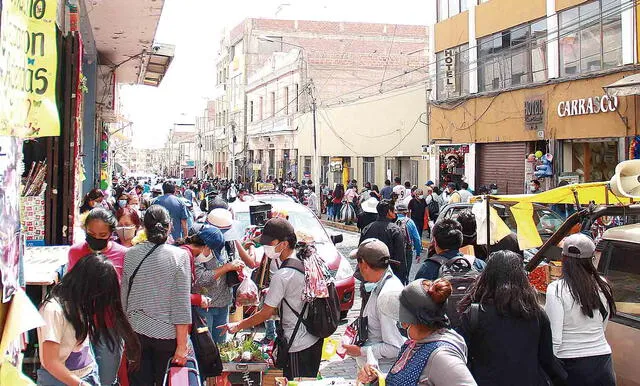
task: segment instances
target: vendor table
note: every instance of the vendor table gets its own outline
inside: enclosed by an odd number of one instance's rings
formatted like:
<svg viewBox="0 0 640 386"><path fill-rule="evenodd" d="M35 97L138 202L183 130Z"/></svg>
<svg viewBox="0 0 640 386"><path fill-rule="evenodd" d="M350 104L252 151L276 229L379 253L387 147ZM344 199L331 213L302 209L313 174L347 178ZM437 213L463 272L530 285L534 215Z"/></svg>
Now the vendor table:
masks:
<svg viewBox="0 0 640 386"><path fill-rule="evenodd" d="M263 373L269 369L267 363L250 363L232 362L230 363L223 363L223 371L222 375L207 380L207 386L229 386L237 384L262 385Z"/></svg>

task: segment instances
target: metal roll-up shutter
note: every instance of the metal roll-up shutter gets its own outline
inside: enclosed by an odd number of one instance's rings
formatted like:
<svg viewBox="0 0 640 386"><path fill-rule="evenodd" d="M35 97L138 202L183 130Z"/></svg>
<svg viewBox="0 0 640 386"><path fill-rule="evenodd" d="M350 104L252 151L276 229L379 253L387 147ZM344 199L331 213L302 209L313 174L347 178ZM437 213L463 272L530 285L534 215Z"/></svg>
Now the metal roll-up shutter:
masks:
<svg viewBox="0 0 640 386"><path fill-rule="evenodd" d="M525 193L525 186L524 182L525 174L525 161L527 153L527 142L504 142L502 143L493 143L477 144L476 151L476 185L477 187L494 183L498 185L499 194L521 194Z"/></svg>

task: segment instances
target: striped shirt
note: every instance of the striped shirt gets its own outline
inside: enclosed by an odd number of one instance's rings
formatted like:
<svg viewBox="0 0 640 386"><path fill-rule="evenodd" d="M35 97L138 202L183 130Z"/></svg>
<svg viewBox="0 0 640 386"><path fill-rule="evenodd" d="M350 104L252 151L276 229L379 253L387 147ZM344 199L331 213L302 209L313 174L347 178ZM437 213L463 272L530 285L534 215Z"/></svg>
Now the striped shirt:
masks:
<svg viewBox="0 0 640 386"><path fill-rule="evenodd" d="M134 278L130 295L127 301L127 295L129 284L129 279L138 265L155 244L144 242L129 249L125 257L121 295L123 308L134 330L138 333L155 339L176 339L175 325L192 323L190 300L191 275L190 262L187 252L179 248L165 244L160 245L143 263Z"/></svg>

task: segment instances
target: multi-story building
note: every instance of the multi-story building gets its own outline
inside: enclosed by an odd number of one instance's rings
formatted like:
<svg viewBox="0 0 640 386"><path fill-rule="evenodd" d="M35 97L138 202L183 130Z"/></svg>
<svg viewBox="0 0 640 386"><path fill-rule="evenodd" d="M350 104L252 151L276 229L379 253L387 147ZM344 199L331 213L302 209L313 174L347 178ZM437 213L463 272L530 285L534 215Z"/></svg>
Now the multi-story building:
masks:
<svg viewBox="0 0 640 386"><path fill-rule="evenodd" d="M542 178L543 186L552 187L561 180L572 182L602 181L612 177L617 163L627 158L630 144L638 129L637 96L608 96L605 87L638 70L638 54L637 3L631 0L535 0L523 1L501 0L433 0L431 4L438 19L433 28L432 50L435 54L434 70L438 78L430 106L431 178L440 182L467 180L472 187L497 183L500 193L523 193L534 175L534 169L541 161L529 156L539 151L552 166L552 176Z"/></svg>
<svg viewBox="0 0 640 386"><path fill-rule="evenodd" d="M248 19L227 33L218 67L218 78L225 91L217 106L216 121L226 139L225 148L230 155L235 150L238 165L243 165L246 178L287 177L312 178L310 159L313 152L322 164L321 180L339 182L353 177L374 181L384 178L387 166L391 167L391 173L417 183L424 131L416 128L419 115L425 111L426 101L425 94L427 27L383 24L259 19ZM396 110L387 109L388 115L397 118L376 122L362 129L353 117L331 117L333 106L354 102L353 97L366 97L373 93L389 97L401 86L415 86L417 98ZM318 152L310 151L308 146L312 141L312 108L314 100L317 108L316 115L331 121L332 129L317 117ZM338 144L359 128L371 137L365 143L337 149ZM363 105L350 113L365 116L371 114L370 107ZM402 143L387 152L388 143L404 137ZM383 156L377 162L378 175L369 159ZM336 166L333 173L329 171L332 161ZM391 108L389 104L380 104L378 108ZM349 141L359 142L362 138L353 138ZM393 158L384 163L386 155ZM380 133L390 133L386 138Z"/></svg>

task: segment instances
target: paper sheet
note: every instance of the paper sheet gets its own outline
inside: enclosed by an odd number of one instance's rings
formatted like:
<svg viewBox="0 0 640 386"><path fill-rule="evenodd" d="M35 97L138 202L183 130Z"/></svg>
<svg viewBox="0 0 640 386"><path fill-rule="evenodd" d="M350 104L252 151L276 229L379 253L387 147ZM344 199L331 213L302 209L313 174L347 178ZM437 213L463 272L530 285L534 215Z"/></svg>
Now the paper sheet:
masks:
<svg viewBox="0 0 640 386"><path fill-rule="evenodd" d="M0 355L4 356L11 342L15 341L21 334L30 330L44 325L45 323L38 311L26 294L20 287L12 298L11 303L5 323L4 328L0 342ZM5 384L1 382L0 384Z"/></svg>

